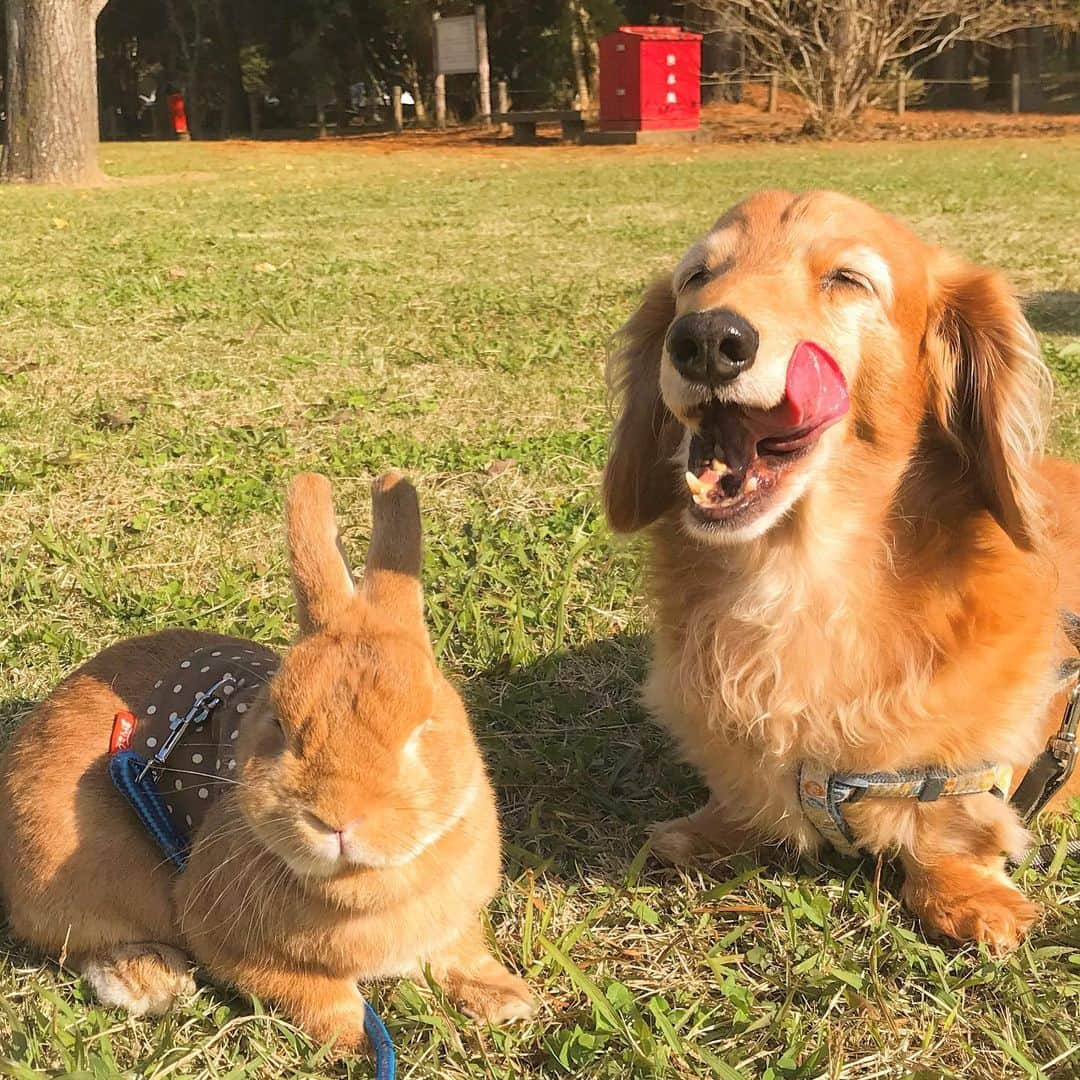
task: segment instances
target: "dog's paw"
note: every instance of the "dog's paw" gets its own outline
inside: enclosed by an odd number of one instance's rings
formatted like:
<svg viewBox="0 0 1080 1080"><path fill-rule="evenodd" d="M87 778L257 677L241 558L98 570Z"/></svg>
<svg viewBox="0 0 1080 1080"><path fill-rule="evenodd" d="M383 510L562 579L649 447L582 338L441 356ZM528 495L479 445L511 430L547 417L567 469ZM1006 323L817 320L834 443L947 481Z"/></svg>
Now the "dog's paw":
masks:
<svg viewBox="0 0 1080 1080"><path fill-rule="evenodd" d="M692 817L682 817L655 824L650 829L650 850L660 861L675 865L687 865L704 856L722 854L715 845L696 828Z"/></svg>
<svg viewBox="0 0 1080 1080"><path fill-rule="evenodd" d="M1006 879L972 875L969 887L962 890L954 888L932 890L924 882L914 894L905 896L928 935L951 938L958 941L984 943L995 953L1004 954L1016 949L1039 915L1039 908Z"/></svg>

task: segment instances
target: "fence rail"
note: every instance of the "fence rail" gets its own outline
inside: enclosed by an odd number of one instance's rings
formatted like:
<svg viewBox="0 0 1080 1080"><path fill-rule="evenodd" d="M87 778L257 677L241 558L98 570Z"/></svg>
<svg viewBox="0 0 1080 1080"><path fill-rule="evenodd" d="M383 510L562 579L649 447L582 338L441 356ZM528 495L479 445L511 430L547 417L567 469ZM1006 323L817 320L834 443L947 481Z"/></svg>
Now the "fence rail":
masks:
<svg viewBox="0 0 1080 1080"><path fill-rule="evenodd" d="M928 78L902 71L889 79L878 79L871 82L871 96L890 90L895 93L895 110L900 117L904 115L910 90L935 86L964 86L973 90L986 88L993 84L1001 84L1003 80L994 80L987 76L975 76L959 79ZM785 80L777 72L755 73L733 72L702 77L701 85L713 87L733 87L751 83L767 83L769 89L766 106L768 113L777 112L780 89L791 89L799 93L798 87L790 80ZM1052 87L1071 82L1080 83L1080 72L1063 73L1041 73L1025 79L1015 72L1009 78L1010 98L1010 111L1014 114L1021 113L1021 91L1024 86Z"/></svg>
<svg viewBox="0 0 1080 1080"><path fill-rule="evenodd" d="M883 95L893 94L892 106L899 117L904 117L910 97L926 88L936 86L961 86L976 90L986 89L992 84L1009 85L1010 111L1015 115L1022 111L1022 88L1027 87L1053 88L1075 83L1080 91L1080 72L1046 72L1023 78L1014 72L1007 83L984 75L955 79L933 78L902 72L894 76L871 81L871 101ZM777 72L735 72L715 73L701 78L701 87L733 87L749 84L765 84L768 88L764 110L770 113L778 112L780 90L790 90L802 94L792 80L786 80ZM496 80L494 84L500 113L510 112L511 102L518 108L525 102L530 109L552 105L552 88L535 88L514 86L505 80ZM405 125L400 103L400 88L395 86L393 90L393 124L396 131Z"/></svg>

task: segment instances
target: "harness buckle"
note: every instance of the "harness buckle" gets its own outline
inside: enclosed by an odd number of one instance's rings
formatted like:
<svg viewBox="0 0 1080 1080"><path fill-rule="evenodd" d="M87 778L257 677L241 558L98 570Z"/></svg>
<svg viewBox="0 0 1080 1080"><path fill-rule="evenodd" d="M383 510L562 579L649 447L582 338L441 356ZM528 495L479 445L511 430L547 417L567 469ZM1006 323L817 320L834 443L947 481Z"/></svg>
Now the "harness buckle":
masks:
<svg viewBox="0 0 1080 1080"><path fill-rule="evenodd" d="M236 680L232 673L227 672L198 698L184 715L170 721L170 731L159 750L147 761L136 779L136 783L141 783L148 772L152 773L155 783L160 779L168 758L191 725L205 723L211 714L221 703L225 694L225 687L231 684L235 688Z"/></svg>
<svg viewBox="0 0 1080 1080"><path fill-rule="evenodd" d="M1030 768L1010 801L1025 824L1029 823L1067 782L1075 769L1080 750L1077 740L1078 727L1080 727L1080 680L1069 695L1060 729Z"/></svg>
<svg viewBox="0 0 1080 1080"><path fill-rule="evenodd" d="M917 796L919 802L933 802L940 798L945 788L947 778L942 776L928 776L924 782Z"/></svg>
<svg viewBox="0 0 1080 1080"><path fill-rule="evenodd" d="M1062 783L1069 778L1075 766L1080 746L1077 741L1078 729L1080 725L1080 680L1069 695L1061 727L1057 735L1050 741L1049 748L1065 772Z"/></svg>

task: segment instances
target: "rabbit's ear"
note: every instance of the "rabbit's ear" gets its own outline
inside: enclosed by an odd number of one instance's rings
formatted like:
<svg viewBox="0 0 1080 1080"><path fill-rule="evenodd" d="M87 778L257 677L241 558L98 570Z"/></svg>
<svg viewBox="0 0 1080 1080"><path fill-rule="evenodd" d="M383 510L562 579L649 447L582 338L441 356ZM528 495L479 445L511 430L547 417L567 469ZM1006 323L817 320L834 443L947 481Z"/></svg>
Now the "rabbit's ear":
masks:
<svg viewBox="0 0 1080 1080"><path fill-rule="evenodd" d="M356 592L354 581L341 544L333 506L331 485L327 477L314 473L302 473L293 480L286 499L286 530L298 621L303 635L322 630L351 604Z"/></svg>
<svg viewBox="0 0 1080 1080"><path fill-rule="evenodd" d="M415 488L398 470L392 470L375 479L372 488L373 516L372 534L364 571L363 592L372 606L405 622L423 623L423 602L421 582L422 534L419 502Z"/></svg>

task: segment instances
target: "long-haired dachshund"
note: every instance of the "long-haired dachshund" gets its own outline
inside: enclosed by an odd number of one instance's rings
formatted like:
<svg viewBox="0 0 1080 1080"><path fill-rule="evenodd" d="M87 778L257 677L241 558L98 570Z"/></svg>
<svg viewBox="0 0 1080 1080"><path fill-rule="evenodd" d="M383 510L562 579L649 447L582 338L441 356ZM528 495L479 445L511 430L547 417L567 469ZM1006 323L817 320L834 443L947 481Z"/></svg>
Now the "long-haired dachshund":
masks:
<svg viewBox="0 0 1080 1080"><path fill-rule="evenodd" d="M904 898L929 931L1006 950L1029 928L1038 912L1005 874L1005 856L1022 853L1029 837L999 789L955 795L940 777L1011 765L1015 783L1061 721L1065 690L1060 665L1072 652L1063 630L1062 611L1080 607L1080 466L1040 457L1050 376L1017 301L1001 276L923 242L896 220L840 193L764 191L733 207L656 283L624 327L608 373L620 407L604 479L606 513L617 532L650 529L650 582L657 637L645 700L709 784L710 801L693 815L657 826L653 849L672 861L771 841L818 849L827 836L809 810L802 777L886 773L939 778L918 797L854 797L842 807L842 826L857 850L898 854L905 872Z"/></svg>

